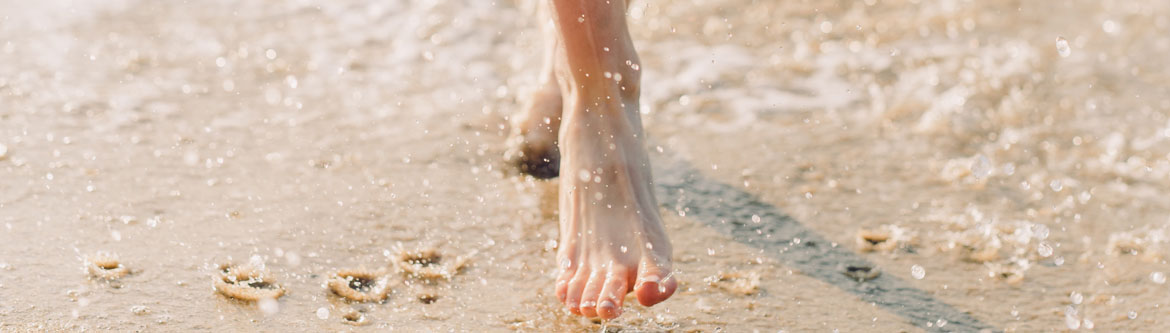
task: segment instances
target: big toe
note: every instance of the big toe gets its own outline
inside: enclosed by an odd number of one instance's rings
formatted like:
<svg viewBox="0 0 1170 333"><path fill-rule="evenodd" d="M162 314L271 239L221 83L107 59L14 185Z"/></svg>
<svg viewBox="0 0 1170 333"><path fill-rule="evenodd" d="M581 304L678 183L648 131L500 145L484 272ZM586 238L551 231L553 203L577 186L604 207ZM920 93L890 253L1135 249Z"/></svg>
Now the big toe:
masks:
<svg viewBox="0 0 1170 333"><path fill-rule="evenodd" d="M667 270L652 266L639 272L636 286L634 291L639 303L645 306L651 306L666 300L673 295L677 287L677 282L673 275Z"/></svg>

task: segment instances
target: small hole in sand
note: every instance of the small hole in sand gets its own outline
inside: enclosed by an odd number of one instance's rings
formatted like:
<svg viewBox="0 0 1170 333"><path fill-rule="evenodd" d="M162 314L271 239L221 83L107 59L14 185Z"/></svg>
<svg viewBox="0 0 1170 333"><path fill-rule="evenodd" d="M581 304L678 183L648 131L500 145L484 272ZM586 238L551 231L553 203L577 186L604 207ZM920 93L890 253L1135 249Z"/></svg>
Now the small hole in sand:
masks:
<svg viewBox="0 0 1170 333"><path fill-rule="evenodd" d="M327 283L328 288L335 294L352 301L361 302L380 302L386 299L389 291L389 287L388 278L381 272L375 272L357 269L359 270L344 270L334 273Z"/></svg>
<svg viewBox="0 0 1170 333"><path fill-rule="evenodd" d="M342 318L346 324L357 326L362 326L366 325L370 323L366 316L360 312L354 310L350 310L342 315Z"/></svg>
<svg viewBox="0 0 1170 333"><path fill-rule="evenodd" d="M418 300L423 303L426 304L431 304L437 301L438 297L438 295L426 293L418 295Z"/></svg>
<svg viewBox="0 0 1170 333"><path fill-rule="evenodd" d="M371 279L361 277L357 277L349 276L348 279L348 287L355 290L359 291L364 292L368 291L374 288L376 282Z"/></svg>
<svg viewBox="0 0 1170 333"><path fill-rule="evenodd" d="M250 267L226 264L220 266L218 276L214 281L215 290L224 296L245 301L257 301L263 299L276 299L284 294L284 289L265 273L254 268Z"/></svg>
<svg viewBox="0 0 1170 333"><path fill-rule="evenodd" d="M877 278L880 274L880 270L869 266L859 265L851 265L846 267L842 273L847 276L859 282L863 282Z"/></svg>
<svg viewBox="0 0 1170 333"><path fill-rule="evenodd" d="M129 269L120 263L117 255L110 253L100 252L96 254L88 257L85 261L90 277L108 280L115 280L130 274Z"/></svg>
<svg viewBox="0 0 1170 333"><path fill-rule="evenodd" d="M397 261L397 266L402 274L409 278L418 279L430 283L440 280L450 280L468 265L470 256L474 255L474 252L465 257L462 256L447 260L437 251L433 249L425 249L413 251L399 250Z"/></svg>

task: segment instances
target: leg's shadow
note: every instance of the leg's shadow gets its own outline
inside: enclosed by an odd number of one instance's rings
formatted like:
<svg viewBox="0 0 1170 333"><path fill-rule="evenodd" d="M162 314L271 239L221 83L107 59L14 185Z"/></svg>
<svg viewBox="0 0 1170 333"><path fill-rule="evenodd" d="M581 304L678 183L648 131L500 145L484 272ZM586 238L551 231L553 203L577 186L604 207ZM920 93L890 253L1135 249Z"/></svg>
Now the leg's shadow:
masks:
<svg viewBox="0 0 1170 333"><path fill-rule="evenodd" d="M862 283L844 274L846 267L874 267L862 257L843 247L834 247L825 239L773 206L742 190L707 178L685 162L659 154L653 157L653 172L657 197L665 208L672 211L686 211L686 217L700 222L749 246L761 249L769 255L804 274L856 295L864 301L873 303L908 320L914 325L932 331L944 331L942 327L925 325L945 320L945 331L970 331L997 330L966 313L930 296L927 292L915 288L907 282L890 275L882 275ZM759 223L753 221L753 216L759 216Z"/></svg>

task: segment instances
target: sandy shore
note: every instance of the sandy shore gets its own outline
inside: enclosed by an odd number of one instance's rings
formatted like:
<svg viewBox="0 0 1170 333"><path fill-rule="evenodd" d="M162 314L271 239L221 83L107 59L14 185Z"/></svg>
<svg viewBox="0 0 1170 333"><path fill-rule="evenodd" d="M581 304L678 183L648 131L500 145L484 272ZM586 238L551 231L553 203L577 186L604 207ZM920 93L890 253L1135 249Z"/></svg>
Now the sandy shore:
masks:
<svg viewBox="0 0 1170 333"><path fill-rule="evenodd" d="M1166 331L1170 196L1170 75L1163 56L1170 48L1170 6L1154 2L888 1L778 3L746 0L633 2L629 19L644 63L643 112L675 254L680 293L655 308L634 307L613 322L597 323L567 315L553 298L556 183L521 177L501 160L509 116L535 80L540 42L530 3L510 1L198 1L49 1L0 5L0 331L319 331L396 329L404 331L951 331L980 327L1011 331ZM243 302L218 295L212 284L228 261L260 268L287 292L274 303ZM391 292L384 303L351 303L327 291L327 279L341 269L383 272ZM465 259L467 265L433 282L403 273L400 253L423 249L438 252L437 268ZM113 253L129 274L111 281L94 277L87 266L100 253ZM842 279L851 264L882 272L867 283Z"/></svg>

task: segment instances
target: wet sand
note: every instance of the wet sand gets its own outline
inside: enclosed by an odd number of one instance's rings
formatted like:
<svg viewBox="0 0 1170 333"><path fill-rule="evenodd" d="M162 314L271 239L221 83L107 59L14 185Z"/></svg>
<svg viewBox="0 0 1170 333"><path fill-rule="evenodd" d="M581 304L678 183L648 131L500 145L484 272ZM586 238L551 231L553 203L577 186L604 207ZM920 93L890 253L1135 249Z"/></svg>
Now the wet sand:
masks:
<svg viewBox="0 0 1170 333"><path fill-rule="evenodd" d="M682 287L672 299L651 309L634 307L615 322L595 323L563 313L553 297L556 183L523 178L501 161L508 117L519 105L516 98L535 83L540 42L529 1L283 2L38 1L0 4L0 202L0 331L149 330L314 330L599 331L947 331L957 327L946 320L911 320L903 310L857 295L822 271L805 271L780 241L769 247L718 227L720 213L747 227L756 221L715 195L692 194L693 205L663 201ZM723 184L789 216L788 222L853 255L824 258L863 259L882 271L871 286L896 280L999 331L1166 331L1170 326L1167 298L1170 166L1170 77L1163 55L1170 50L1170 7L1156 2L893 1L781 3L729 0L714 2L633 2L629 19L644 65L643 112L663 192L677 160L711 184ZM350 303L328 292L329 275L343 269L395 270L399 250L436 249L446 260L466 255L469 266L432 284L395 273L385 304ZM288 291L275 305L233 301L214 292L212 280L226 261L261 266ZM131 273L112 282L90 278L84 260L102 251L116 254ZM858 230L893 226L893 250L864 252ZM351 327L341 315L352 308L369 322ZM713 216L686 212L715 206ZM766 215L757 223L782 223Z"/></svg>

